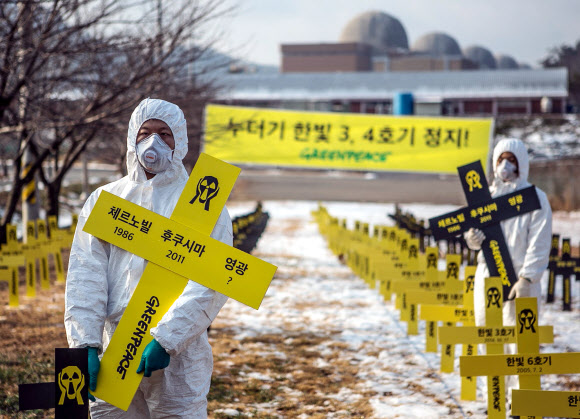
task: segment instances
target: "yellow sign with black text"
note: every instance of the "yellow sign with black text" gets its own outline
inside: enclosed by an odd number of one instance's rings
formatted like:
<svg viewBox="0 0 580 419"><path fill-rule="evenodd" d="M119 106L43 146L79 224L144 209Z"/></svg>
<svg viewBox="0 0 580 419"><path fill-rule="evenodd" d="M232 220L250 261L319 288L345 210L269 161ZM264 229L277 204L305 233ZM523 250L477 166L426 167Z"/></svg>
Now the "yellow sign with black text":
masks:
<svg viewBox="0 0 580 419"><path fill-rule="evenodd" d="M453 344L505 344L516 343L516 326L490 327L464 326L460 328L454 327L444 327L438 327L439 340L442 342ZM540 343L553 343L554 339L553 326L538 326Z"/></svg>
<svg viewBox="0 0 580 419"><path fill-rule="evenodd" d="M566 391L554 391L526 390L512 389L512 414L520 416L528 415L570 418L580 418L580 392Z"/></svg>
<svg viewBox="0 0 580 419"><path fill-rule="evenodd" d="M153 262L148 263L110 342L101 360L97 388L92 394L123 410L127 410L142 378L136 371L144 349L152 339L149 330L154 328L187 286L190 277L195 281L257 309L275 272L276 267L209 237L218 219L241 169L202 153L199 158L169 219L152 212L109 193L102 191L84 227L85 231Z"/></svg>
<svg viewBox="0 0 580 419"><path fill-rule="evenodd" d="M204 151L218 158L232 163L332 169L385 171L399 171L455 174L458 166L479 160L485 168L493 119L477 118L425 117L337 113L303 112L215 105L207 105L205 112L205 132Z"/></svg>
<svg viewBox="0 0 580 419"><path fill-rule="evenodd" d="M496 375L505 376L509 375L532 376L537 376L547 374L576 374L580 373L580 353L542 353L488 355L477 357L460 356L460 376L481 376Z"/></svg>
<svg viewBox="0 0 580 419"><path fill-rule="evenodd" d="M181 224L107 192L102 191L84 227L84 231L171 271L230 297L253 308L258 309L276 270L275 266Z"/></svg>

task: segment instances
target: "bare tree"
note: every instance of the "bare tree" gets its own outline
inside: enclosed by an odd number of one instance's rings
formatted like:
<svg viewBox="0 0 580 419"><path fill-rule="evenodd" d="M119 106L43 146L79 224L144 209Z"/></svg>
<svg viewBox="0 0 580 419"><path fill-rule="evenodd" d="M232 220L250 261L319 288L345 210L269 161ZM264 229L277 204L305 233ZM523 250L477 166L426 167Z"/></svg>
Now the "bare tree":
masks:
<svg viewBox="0 0 580 419"><path fill-rule="evenodd" d="M545 67L565 67L568 69L569 95L569 99L572 105L574 105L577 110L580 109L580 39L574 46L566 45L562 45L551 49L548 56L540 63Z"/></svg>
<svg viewBox="0 0 580 419"><path fill-rule="evenodd" d="M1 226L10 222L17 208L22 189L36 175L47 190L46 211L48 215L58 215L59 197L64 176L90 144L98 142L112 143L111 137L124 139L129 113L144 96L170 98L185 108L195 107L199 116L205 102L211 98L215 88L215 68L230 64L207 56L220 37L219 31L215 32L219 19L232 11L226 4L226 0L137 0L23 0L0 3L0 141L17 143L17 151L11 158L13 167L11 192L6 203ZM33 154L34 160L29 171L24 176L21 160L26 149Z"/></svg>

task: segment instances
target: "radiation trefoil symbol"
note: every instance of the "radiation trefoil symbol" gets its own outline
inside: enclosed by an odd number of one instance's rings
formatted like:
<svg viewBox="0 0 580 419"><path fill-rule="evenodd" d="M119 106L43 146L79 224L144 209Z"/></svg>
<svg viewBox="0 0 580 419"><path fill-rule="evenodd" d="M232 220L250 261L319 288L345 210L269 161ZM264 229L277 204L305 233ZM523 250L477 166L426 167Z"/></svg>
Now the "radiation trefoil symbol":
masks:
<svg viewBox="0 0 580 419"><path fill-rule="evenodd" d="M487 292L487 306L488 308L493 304L497 306L499 308L501 308L499 300L500 298L500 293L497 287L491 287Z"/></svg>
<svg viewBox="0 0 580 419"><path fill-rule="evenodd" d="M406 239L403 239L401 242L401 251L404 251L408 250L408 244Z"/></svg>
<svg viewBox="0 0 580 419"><path fill-rule="evenodd" d="M459 277L459 268L457 264L458 263L452 262L448 264L447 269L447 273L446 277L447 279L452 278L458 279Z"/></svg>
<svg viewBox="0 0 580 419"><path fill-rule="evenodd" d="M563 241L562 252L562 254L571 254L571 250L570 243L569 241Z"/></svg>
<svg viewBox="0 0 580 419"><path fill-rule="evenodd" d="M431 253L427 255L427 267L437 267L437 257L435 254Z"/></svg>
<svg viewBox="0 0 580 419"><path fill-rule="evenodd" d="M466 174L465 178L467 183L469 187L469 192L473 192L473 188L483 189L483 188L480 182L480 176L475 170L471 170Z"/></svg>
<svg viewBox="0 0 580 419"><path fill-rule="evenodd" d="M212 176L205 176L198 181L197 187L196 194L189 203L192 204L197 200L204 205L204 209L209 212L210 201L218 194L220 187L219 189L218 179Z"/></svg>
<svg viewBox="0 0 580 419"><path fill-rule="evenodd" d="M466 284L466 292L473 291L474 291L474 275L470 275L465 278Z"/></svg>
<svg viewBox="0 0 580 419"><path fill-rule="evenodd" d="M77 403L80 405L84 404L81 393L81 391L85 384L84 376L77 366L67 366L58 374L58 384L61 390L61 394L58 405L63 405L65 400L65 396L70 400L76 399Z"/></svg>
<svg viewBox="0 0 580 419"><path fill-rule="evenodd" d="M529 309L525 309L520 312L519 316L520 332L518 333L522 333L524 329L527 330L531 330L532 333L536 333L534 326L536 321L536 317L533 311Z"/></svg>

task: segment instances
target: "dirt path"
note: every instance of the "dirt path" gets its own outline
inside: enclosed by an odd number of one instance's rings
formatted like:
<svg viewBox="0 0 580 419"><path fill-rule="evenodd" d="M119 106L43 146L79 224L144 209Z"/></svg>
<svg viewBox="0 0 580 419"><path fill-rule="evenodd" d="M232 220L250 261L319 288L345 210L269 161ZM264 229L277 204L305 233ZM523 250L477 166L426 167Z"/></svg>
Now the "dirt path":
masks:
<svg viewBox="0 0 580 419"><path fill-rule="evenodd" d="M47 290L38 289L36 298L29 298L23 297L24 279L21 274L21 304L19 308L8 308L7 283L1 283L0 288L0 418L54 417L54 411L43 412L39 411L35 412L18 413L18 384L54 381L54 348L68 347L63 321L64 311L64 283L52 283L51 289Z"/></svg>
<svg viewBox="0 0 580 419"><path fill-rule="evenodd" d="M483 417L483 402L458 403L458 377L442 377L439 372L438 354L423 354L423 336L407 337L405 328L398 320L397 313L360 279L356 277L329 252L314 225L304 225L303 221L288 219L270 223L267 232L254 254L277 265L279 269L259 310L254 310L230 300L218 315L210 334L215 360L213 386L210 392L209 408L212 417L308 418L393 417Z"/></svg>

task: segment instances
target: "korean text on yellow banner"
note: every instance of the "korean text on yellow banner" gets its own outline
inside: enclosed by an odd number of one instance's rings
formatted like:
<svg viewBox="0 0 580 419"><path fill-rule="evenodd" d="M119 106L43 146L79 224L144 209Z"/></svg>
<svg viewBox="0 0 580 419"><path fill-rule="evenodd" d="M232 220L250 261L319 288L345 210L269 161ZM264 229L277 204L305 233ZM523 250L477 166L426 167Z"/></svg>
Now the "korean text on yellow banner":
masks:
<svg viewBox="0 0 580 419"><path fill-rule="evenodd" d="M205 113L205 152L231 163L334 169L387 171L406 171L432 173L456 173L456 168L469 162L480 160L485 168L489 147L493 119L437 117L405 117L386 115L336 113L302 112L214 105L207 105Z"/></svg>
<svg viewBox="0 0 580 419"><path fill-rule="evenodd" d="M103 190L92 211L90 219L86 222L84 230L95 236L187 278L195 272L195 281L251 307L258 309L273 277L276 267L242 251L227 245L175 221L164 217ZM138 220L145 220L147 228L130 229L125 226L134 223L137 227L145 224ZM243 268L233 266L238 260L242 262ZM121 214L128 214L126 220L122 219Z"/></svg>

